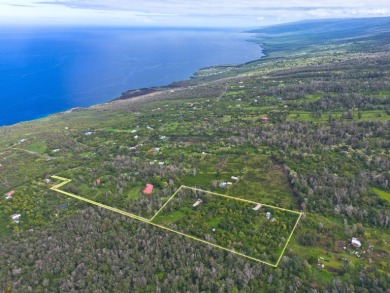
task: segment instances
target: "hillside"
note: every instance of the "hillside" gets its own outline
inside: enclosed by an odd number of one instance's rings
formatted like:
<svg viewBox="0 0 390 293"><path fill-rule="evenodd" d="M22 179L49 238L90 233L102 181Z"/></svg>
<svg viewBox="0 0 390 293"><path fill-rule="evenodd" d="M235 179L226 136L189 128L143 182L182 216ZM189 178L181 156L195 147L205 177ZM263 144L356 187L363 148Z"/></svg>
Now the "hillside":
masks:
<svg viewBox="0 0 390 293"><path fill-rule="evenodd" d="M60 113L38 120L0 128L0 292L386 292L390 286L390 141L390 20L375 19L304 22L256 30L267 57L238 66L214 67L201 70L190 80L155 89L143 89L143 96L129 92L111 103ZM52 174L72 180L59 188L64 192L129 213L129 217L60 193L50 188L60 183ZM145 192L148 183L154 186L151 193ZM15 223L11 216L19 214L19 222ZM190 190L176 193L179 188Z"/></svg>

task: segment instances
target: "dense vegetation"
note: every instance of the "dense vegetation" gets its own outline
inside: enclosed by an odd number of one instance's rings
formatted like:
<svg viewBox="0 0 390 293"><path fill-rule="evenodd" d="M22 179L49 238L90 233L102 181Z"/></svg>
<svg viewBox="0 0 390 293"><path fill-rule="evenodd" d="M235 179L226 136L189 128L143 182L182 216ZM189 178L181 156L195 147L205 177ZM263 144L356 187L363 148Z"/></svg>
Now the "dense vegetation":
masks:
<svg viewBox="0 0 390 293"><path fill-rule="evenodd" d="M85 109L80 109L0 129L0 291L13 292L284 292L388 292L390 285L390 118L390 30L387 19L349 23L319 27L311 33L279 27L260 38L268 57L239 66L209 68L198 72L193 78L147 94ZM151 217L182 184L276 206L305 212L278 267L272 268L134 220L74 200L50 190L51 183L42 182L51 175L57 175L73 179L72 183L63 187L67 191L147 217ZM238 210L236 220L217 223L216 229L248 232L236 240L250 250L258 244L244 243L252 236L247 229L258 220L245 215L236 202L225 202ZM222 202L216 202L203 218L190 211L199 226L221 216ZM155 186L151 196L142 192L148 182ZM192 227L179 222L166 223L186 230ZM358 238L363 246L355 248L350 243L352 237ZM284 231L266 230L272 248L273 234ZM18 225L11 220L11 214L22 214ZM2 196L12 190L16 191L10 200ZM220 183L232 180L232 185L220 187ZM190 232L200 236L204 232L194 229ZM222 241L232 240L226 234Z"/></svg>

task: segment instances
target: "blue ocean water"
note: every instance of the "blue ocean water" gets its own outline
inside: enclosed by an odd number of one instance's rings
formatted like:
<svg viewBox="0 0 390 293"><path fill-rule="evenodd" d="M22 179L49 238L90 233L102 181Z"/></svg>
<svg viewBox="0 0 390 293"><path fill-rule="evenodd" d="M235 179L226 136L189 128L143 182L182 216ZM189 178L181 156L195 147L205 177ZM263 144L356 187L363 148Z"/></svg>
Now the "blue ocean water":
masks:
<svg viewBox="0 0 390 293"><path fill-rule="evenodd" d="M222 64L242 63L257 59L262 56L261 48L252 42L247 42L251 35L229 30L125 28L41 28L2 27L0 31L0 126L38 118L75 107L83 107L108 101L117 97L126 90L146 87L166 85L172 82L189 78L199 68Z"/></svg>

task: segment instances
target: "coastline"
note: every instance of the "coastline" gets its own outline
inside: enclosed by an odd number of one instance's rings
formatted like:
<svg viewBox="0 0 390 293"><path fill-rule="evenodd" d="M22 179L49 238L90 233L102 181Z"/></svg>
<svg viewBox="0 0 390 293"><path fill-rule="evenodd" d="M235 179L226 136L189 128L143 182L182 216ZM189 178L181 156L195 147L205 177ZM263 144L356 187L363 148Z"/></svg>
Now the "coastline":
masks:
<svg viewBox="0 0 390 293"><path fill-rule="evenodd" d="M33 93L27 104L20 100L21 108L16 111L20 116L16 115L7 119L5 114L0 128L17 124L36 120L69 111L75 108L79 108L86 109L101 104L109 103L113 101L137 97L148 94L188 86L200 84L209 81L201 76L202 72L210 70L233 70L239 68L244 65L260 59L264 57L263 50L260 44L253 41L255 37L241 37L248 32L235 32L242 35L237 39L233 34L232 39L235 47L233 47L237 52L240 43L244 44L241 49L245 50L240 59L253 55L255 51L258 56L245 62L239 63L210 65L210 66L196 68L192 73L187 72L195 66L182 65L182 68L187 68L187 71L173 71L172 80L157 86L135 87L127 90L113 94L102 101L102 98L96 98L95 102L89 97L93 94L89 94L79 100L79 96L73 96L71 91L61 99L63 100L58 103L55 102L57 98L50 93L50 88L47 92L41 90L42 96L47 96L42 100L40 99L38 104L33 102L35 98ZM104 91L99 94L99 89L90 88L90 92L95 92L102 96L106 93ZM254 49L250 49L249 54L246 54L247 44L252 43ZM206 57L204 61L213 61L215 53L209 56L211 57ZM148 71L141 74L134 73L137 79L142 78ZM66 96L70 97L70 102L68 107L62 102L68 99ZM67 75L66 79L75 79L71 75ZM9 109L17 107L11 103ZM115 73L110 77L115 80ZM37 106L41 103L45 106L43 107ZM83 86L88 88L88 82ZM21 96L27 96L20 93L16 93ZM230 42L225 45L230 47ZM169 73L169 67L165 70ZM161 74L158 70L155 74ZM35 107L40 108L36 112ZM12 99L13 92L9 98ZM211 81L216 78L210 78ZM145 83L148 83L147 78ZM50 102L50 97L53 97ZM160 80L166 79L165 77ZM226 55L228 58L230 55ZM157 84L160 82L157 80ZM101 86L105 86L103 83ZM197 63L192 64L196 65Z"/></svg>
<svg viewBox="0 0 390 293"><path fill-rule="evenodd" d="M260 57L246 62L234 64L230 64L212 65L200 68L195 71L187 78L165 84L166 85L156 86L135 88L127 90L119 95L104 102L98 102L94 104L86 106L79 106L71 107L62 111L56 111L51 113L39 115L35 118L25 120L10 124L0 125L0 129L37 120L55 115L59 115L75 111L79 111L90 108L109 103L114 101L134 98L170 90L175 90L179 88L203 84L203 83L214 80L214 78L210 78L209 80L205 80L201 75L202 72L210 70L226 70L228 71L237 69L257 61L265 57L264 50L260 44L249 40L244 40L244 42L252 42L259 50ZM223 78L224 77L219 77L216 79Z"/></svg>

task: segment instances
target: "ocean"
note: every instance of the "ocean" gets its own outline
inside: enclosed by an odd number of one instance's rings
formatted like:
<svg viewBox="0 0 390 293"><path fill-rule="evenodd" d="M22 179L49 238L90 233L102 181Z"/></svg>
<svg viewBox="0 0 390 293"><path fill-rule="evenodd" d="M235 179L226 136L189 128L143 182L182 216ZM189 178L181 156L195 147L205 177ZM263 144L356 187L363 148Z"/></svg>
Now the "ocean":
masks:
<svg viewBox="0 0 390 293"><path fill-rule="evenodd" d="M223 64L238 64L262 58L262 50L257 44L246 40L255 38L253 35L231 30L147 28L113 28L91 27L76 28L12 27L1 27L0 32L0 126L9 125L23 121L35 119L76 107L85 107L109 101L130 89L167 85L172 82L187 79L199 68Z"/></svg>

